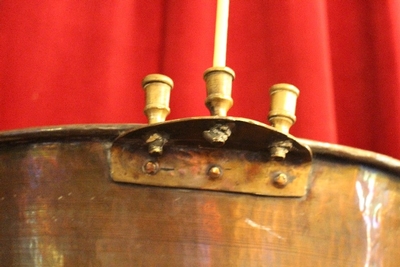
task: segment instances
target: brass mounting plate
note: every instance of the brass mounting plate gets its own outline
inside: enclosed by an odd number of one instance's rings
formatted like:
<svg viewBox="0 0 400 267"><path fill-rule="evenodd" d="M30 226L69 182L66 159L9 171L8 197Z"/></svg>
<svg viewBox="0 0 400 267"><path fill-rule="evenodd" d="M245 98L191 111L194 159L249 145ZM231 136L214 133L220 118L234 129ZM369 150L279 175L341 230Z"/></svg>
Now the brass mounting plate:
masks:
<svg viewBox="0 0 400 267"><path fill-rule="evenodd" d="M308 147L301 144L292 136L281 133L272 127L253 120L229 117L197 117L177 120L146 126L126 133L117 138L112 144L110 156L110 164L111 176L114 181L146 185L168 187L212 190L255 194L259 195L297 197L304 196L307 189L312 157L311 151ZM205 140L202 133L208 130L216 125L228 125L232 132L230 136L223 146L217 147ZM146 138L155 133L169 137L164 146L162 156L153 156L149 154ZM275 161L270 158L271 144L290 141L293 146L283 161ZM276 185L273 180L282 173L287 179L287 183L283 186Z"/></svg>

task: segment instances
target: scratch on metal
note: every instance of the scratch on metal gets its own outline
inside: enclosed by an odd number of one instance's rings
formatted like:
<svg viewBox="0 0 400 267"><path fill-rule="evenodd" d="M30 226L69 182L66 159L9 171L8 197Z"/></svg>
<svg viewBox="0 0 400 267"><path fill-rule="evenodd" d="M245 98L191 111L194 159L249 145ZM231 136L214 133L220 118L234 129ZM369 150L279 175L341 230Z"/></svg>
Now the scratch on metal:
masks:
<svg viewBox="0 0 400 267"><path fill-rule="evenodd" d="M248 218L246 218L245 221L247 224L255 228L260 229L266 231L272 235L280 239L284 240L286 239L277 234L273 232L270 228L259 224L255 222Z"/></svg>

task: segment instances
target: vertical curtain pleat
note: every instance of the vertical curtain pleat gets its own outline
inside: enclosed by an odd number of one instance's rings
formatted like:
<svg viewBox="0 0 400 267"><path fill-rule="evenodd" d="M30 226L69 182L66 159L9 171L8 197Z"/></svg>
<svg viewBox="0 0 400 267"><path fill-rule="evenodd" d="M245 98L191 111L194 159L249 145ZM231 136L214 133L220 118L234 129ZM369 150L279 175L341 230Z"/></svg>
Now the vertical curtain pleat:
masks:
<svg viewBox="0 0 400 267"><path fill-rule="evenodd" d="M332 73L334 78L334 90L336 102L336 120L338 127L338 142L344 144L368 149L400 157L398 135L399 137L399 99L400 93L399 89L398 48L400 44L398 39L400 22L393 13L396 9L395 4L399 1L374 1L348 1L344 2L334 1L328 1L329 26L331 43Z"/></svg>
<svg viewBox="0 0 400 267"><path fill-rule="evenodd" d="M212 61L216 2L212 1L190 1L173 0L169 1L165 1L164 30L163 48L160 55L161 67L160 71L173 79L175 85L171 95L171 113L169 118L178 118L190 116L199 116L208 114L204 102L206 95L204 82L202 76L206 68L211 67Z"/></svg>
<svg viewBox="0 0 400 267"><path fill-rule="evenodd" d="M212 63L216 1L158 0L154 1L90 0L37 1L3 0L0 4L0 129L4 130L36 126L87 123L144 123L146 119L143 113L144 97L140 82L146 74L162 73L171 77L175 84L171 97L171 113L168 119L209 115L204 103L206 95L202 74ZM297 111L297 121L291 132L296 136L368 149L400 158L400 80L400 1L385 0L349 1L335 1L255 0L249 1L231 0L228 40L227 65L237 73L233 86L234 105L228 115L244 117L266 122L269 106L269 87L276 83L286 82L294 84L301 90Z"/></svg>

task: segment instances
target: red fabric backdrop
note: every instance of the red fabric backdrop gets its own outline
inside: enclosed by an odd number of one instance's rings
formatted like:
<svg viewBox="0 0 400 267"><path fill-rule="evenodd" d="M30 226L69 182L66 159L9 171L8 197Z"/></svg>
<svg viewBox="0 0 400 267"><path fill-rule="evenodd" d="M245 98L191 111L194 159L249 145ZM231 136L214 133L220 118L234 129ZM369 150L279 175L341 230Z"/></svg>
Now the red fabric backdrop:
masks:
<svg viewBox="0 0 400 267"><path fill-rule="evenodd" d="M144 93L140 85L143 77L150 73L164 73L176 82L171 97L171 113L168 119L209 114L204 105L205 87L202 77L204 70L212 65L213 44L216 2L209 0L188 1L184 0L131 0L65 0L61 1L47 0L34 1L2 0L0 6L0 130L37 126L86 123L130 123L147 121L143 113ZM233 85L234 105L228 115L250 118L265 122L269 107L268 88L275 83L286 82L294 84L301 90L297 112L298 119L291 132L296 136L368 149L400 158L400 1L380 0L350 1L308 0L255 0L249 1L231 0L230 12L227 65L235 70L237 77Z"/></svg>

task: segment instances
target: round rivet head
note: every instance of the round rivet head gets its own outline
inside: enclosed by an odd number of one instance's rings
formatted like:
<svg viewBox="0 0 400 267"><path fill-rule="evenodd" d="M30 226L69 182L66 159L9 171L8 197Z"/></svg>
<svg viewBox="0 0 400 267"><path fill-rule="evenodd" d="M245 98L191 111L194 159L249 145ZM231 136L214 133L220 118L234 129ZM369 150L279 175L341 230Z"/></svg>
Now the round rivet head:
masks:
<svg viewBox="0 0 400 267"><path fill-rule="evenodd" d="M273 180L275 185L278 187L283 187L287 185L288 179L286 174L282 173L281 173L277 175L276 175Z"/></svg>
<svg viewBox="0 0 400 267"><path fill-rule="evenodd" d="M157 162L149 161L145 163L142 168L143 172L144 172L151 175L156 174L158 171L159 167Z"/></svg>
<svg viewBox="0 0 400 267"><path fill-rule="evenodd" d="M220 167L216 166L212 166L209 170L208 172L208 176L212 179L216 179L220 177L221 177L222 173L222 171Z"/></svg>

